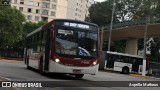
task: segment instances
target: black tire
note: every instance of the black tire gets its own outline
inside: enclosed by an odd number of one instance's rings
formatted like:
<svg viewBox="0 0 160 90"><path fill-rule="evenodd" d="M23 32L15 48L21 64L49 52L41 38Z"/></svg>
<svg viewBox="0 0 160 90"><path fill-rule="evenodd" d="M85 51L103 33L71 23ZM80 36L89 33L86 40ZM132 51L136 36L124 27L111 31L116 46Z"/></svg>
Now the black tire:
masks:
<svg viewBox="0 0 160 90"><path fill-rule="evenodd" d="M77 78L81 78L85 75L83 74L75 74L75 77Z"/></svg>
<svg viewBox="0 0 160 90"><path fill-rule="evenodd" d="M128 67L125 67L122 69L122 73L125 74L129 74L129 68Z"/></svg>

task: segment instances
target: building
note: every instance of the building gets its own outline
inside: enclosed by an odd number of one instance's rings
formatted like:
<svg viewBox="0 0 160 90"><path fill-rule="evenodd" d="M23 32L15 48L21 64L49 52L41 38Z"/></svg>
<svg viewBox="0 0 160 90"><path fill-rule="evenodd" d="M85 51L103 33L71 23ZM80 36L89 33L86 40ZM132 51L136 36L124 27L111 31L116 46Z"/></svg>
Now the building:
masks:
<svg viewBox="0 0 160 90"><path fill-rule="evenodd" d="M84 19L88 16L89 12L88 10L92 3L92 0L68 0L68 3L67 16L68 19L72 19L84 21Z"/></svg>
<svg viewBox="0 0 160 90"><path fill-rule="evenodd" d="M11 0L11 5L12 7L17 9L21 11L25 16L27 21L36 22L43 21L48 22L54 19L55 18L62 18L78 20L84 21L86 16L88 16L89 12L88 11L89 6L92 4L92 0Z"/></svg>

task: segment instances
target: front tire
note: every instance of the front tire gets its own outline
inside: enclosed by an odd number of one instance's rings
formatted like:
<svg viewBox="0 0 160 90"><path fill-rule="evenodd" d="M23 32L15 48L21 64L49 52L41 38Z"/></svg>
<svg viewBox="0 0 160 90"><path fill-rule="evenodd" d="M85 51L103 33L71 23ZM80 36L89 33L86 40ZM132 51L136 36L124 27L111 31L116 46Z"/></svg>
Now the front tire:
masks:
<svg viewBox="0 0 160 90"><path fill-rule="evenodd" d="M75 77L80 79L81 78L85 75L83 74L75 74Z"/></svg>

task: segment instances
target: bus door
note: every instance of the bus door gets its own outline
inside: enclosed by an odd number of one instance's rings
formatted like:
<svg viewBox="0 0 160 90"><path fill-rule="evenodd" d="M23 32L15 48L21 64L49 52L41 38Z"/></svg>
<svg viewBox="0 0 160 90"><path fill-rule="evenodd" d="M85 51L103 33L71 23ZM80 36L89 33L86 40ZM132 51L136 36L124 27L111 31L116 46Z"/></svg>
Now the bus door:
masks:
<svg viewBox="0 0 160 90"><path fill-rule="evenodd" d="M47 29L46 36L46 42L45 49L45 53L44 66L44 70L47 71L48 71L49 67L49 63L50 53L50 46L51 48L50 41L51 43L50 39L51 41L50 36L50 31L51 30Z"/></svg>
<svg viewBox="0 0 160 90"><path fill-rule="evenodd" d="M109 68L113 68L114 66L114 62L115 58L114 60L114 55L108 54L106 55L107 59L107 62L106 67Z"/></svg>
<svg viewBox="0 0 160 90"><path fill-rule="evenodd" d="M131 58L133 62L132 69L132 71L137 72L138 72L139 68L139 60L135 58Z"/></svg>

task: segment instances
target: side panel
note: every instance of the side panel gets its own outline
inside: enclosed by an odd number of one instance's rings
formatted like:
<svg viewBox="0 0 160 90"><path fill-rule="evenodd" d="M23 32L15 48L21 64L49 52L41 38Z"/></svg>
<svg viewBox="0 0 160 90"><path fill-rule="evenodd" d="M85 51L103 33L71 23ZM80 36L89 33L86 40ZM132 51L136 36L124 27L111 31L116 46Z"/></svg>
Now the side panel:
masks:
<svg viewBox="0 0 160 90"><path fill-rule="evenodd" d="M37 60L29 59L29 66L35 69L38 69L38 65L39 61Z"/></svg>
<svg viewBox="0 0 160 90"><path fill-rule="evenodd" d="M127 66L128 67L130 72L132 71L132 64L120 62L114 62L114 66L113 70L116 71L120 71L121 72L123 68L123 67Z"/></svg>
<svg viewBox="0 0 160 90"><path fill-rule="evenodd" d="M39 53L35 53L34 54L33 49L27 49L27 56L29 56L28 61L29 59L28 64L29 66L33 68L38 69L39 63L39 58L37 58L39 55Z"/></svg>

